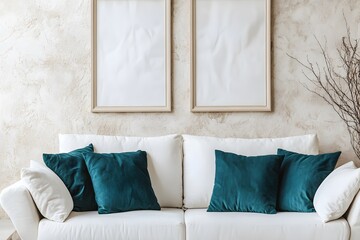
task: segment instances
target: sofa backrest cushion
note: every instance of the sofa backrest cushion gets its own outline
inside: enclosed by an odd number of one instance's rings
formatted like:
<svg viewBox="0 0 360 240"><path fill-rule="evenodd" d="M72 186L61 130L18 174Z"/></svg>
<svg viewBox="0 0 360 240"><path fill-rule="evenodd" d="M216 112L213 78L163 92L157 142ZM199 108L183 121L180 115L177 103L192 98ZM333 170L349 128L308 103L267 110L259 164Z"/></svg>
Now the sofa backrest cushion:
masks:
<svg viewBox="0 0 360 240"><path fill-rule="evenodd" d="M253 156L271 154L276 154L279 147L291 151L307 154L319 154L318 143L316 135L309 135L281 138L244 139L238 138L221 138L183 135L184 143L183 149L184 153L184 207L189 208L208 208L215 179L215 150L219 150L247 156Z"/></svg>
<svg viewBox="0 0 360 240"><path fill-rule="evenodd" d="M147 151L148 169L150 176L153 189L161 207L182 207L182 141L181 136L175 135L170 135L158 137L133 137L113 136L91 135L67 134L59 134L59 152L68 152L88 145L92 143L94 147L94 151L98 153L109 153L130 152L140 150Z"/></svg>

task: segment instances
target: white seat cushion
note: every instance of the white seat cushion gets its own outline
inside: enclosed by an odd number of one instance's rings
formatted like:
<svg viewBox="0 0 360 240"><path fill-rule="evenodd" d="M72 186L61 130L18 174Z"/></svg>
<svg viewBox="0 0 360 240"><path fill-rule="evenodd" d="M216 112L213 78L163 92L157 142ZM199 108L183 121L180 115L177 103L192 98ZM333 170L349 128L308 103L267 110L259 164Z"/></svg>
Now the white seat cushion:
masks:
<svg viewBox="0 0 360 240"><path fill-rule="evenodd" d="M184 206L187 208L207 208L209 204L213 188L215 175L215 149L219 150L247 156L251 156L271 154L276 154L278 148L282 148L291 151L307 154L318 154L318 143L316 135L308 135L284 138L262 139L221 138L193 136L189 135L183 135L184 141Z"/></svg>
<svg viewBox="0 0 360 240"><path fill-rule="evenodd" d="M172 135L157 137L132 137L112 136L90 135L65 134L63 135L59 135L59 152L68 152L89 145L91 142L94 146L94 151L100 153L110 153L135 151L142 150L147 152L148 168L152 186L159 203L161 207L175 207L182 208L182 141L181 136L177 135Z"/></svg>
<svg viewBox="0 0 360 240"><path fill-rule="evenodd" d="M283 212L275 214L244 213L242 212L228 212L224 213L218 212L206 212L206 209L190 209L185 212L186 236L186 240L217 240L221 239L228 240L237 240L241 239L250 240L255 239L278 240L323 240L348 240L350 235L350 229L346 220L342 218L328 223L323 223L317 213L305 213Z"/></svg>
<svg viewBox="0 0 360 240"><path fill-rule="evenodd" d="M126 240L185 240L184 212L180 209L163 209L160 211L135 211L110 214L99 214L95 211L87 212L72 212L68 218L64 223L58 223L46 219L42 219L39 224L38 237L39 240L66 240L113 240L117 239Z"/></svg>

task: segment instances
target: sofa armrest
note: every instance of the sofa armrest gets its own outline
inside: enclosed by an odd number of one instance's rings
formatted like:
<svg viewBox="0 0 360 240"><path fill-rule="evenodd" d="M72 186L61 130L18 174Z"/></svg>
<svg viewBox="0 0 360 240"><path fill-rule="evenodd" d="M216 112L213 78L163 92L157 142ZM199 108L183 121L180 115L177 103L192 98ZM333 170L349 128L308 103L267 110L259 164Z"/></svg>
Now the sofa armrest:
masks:
<svg viewBox="0 0 360 240"><path fill-rule="evenodd" d="M345 216L349 224L351 231L351 235L350 240L353 240L360 239L360 192L358 192L349 208L349 209L346 215Z"/></svg>
<svg viewBox="0 0 360 240"><path fill-rule="evenodd" d="M36 240L38 233L38 227L40 219L40 215L30 193L20 180L12 185L6 188L1 192L0 197L0 203L3 208L10 218L21 239L24 240Z"/></svg>

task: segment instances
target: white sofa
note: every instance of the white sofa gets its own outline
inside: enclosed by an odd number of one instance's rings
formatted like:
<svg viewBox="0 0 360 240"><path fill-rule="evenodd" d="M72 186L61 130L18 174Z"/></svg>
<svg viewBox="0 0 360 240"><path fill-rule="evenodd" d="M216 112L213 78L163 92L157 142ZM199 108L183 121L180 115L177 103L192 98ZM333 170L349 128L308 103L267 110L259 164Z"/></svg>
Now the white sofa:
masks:
<svg viewBox="0 0 360 240"><path fill-rule="evenodd" d="M115 152L134 151L140 149L146 151L148 155L148 167L151 179L152 185L161 207L161 211L137 211L100 215L96 212L72 212L65 222L61 223L51 221L41 216L36 207L29 192L20 181L8 187L2 191L0 198L1 205L11 219L22 240L33 240L37 239L46 240L68 239L81 240L99 239L158 240L232 240L243 239L247 240L258 239L277 240L281 239L296 240L351 240L360 239L360 197L358 193L345 217L327 223L323 223L317 213L280 212L272 215L254 213L234 212L230 213L212 212L207 212L214 182L215 168L214 149L246 155L274 154L278 148L310 154L318 154L318 144L315 135L309 135L285 138L269 139L241 139L229 138L225 139L208 137L170 135L159 137L149 137L145 138L89 135L68 135L59 135L59 152L67 152L93 143L96 152Z"/></svg>

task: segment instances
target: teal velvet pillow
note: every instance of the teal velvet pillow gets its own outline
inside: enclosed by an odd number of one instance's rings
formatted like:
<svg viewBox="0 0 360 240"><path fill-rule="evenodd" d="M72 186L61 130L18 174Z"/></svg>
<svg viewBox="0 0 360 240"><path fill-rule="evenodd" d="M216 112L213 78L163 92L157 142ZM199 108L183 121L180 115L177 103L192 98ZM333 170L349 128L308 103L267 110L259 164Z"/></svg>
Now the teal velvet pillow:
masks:
<svg viewBox="0 0 360 240"><path fill-rule="evenodd" d="M107 154L91 153L85 153L84 158L92 180L94 188L96 201L98 205L98 213L104 214L129 211L134 210L161 210L152 187L150 177L147 168L147 155L145 151L138 151L136 152L112 153Z"/></svg>
<svg viewBox="0 0 360 240"><path fill-rule="evenodd" d="M215 182L211 199L207 212L253 212L271 214L276 214L276 207L278 184L278 178L283 157L279 155L249 156L249 157L221 151L215 149L216 165Z"/></svg>
<svg viewBox="0 0 360 240"><path fill-rule="evenodd" d="M82 153L93 153L93 145L91 144L84 148L78 149L68 153L52 154L43 154L43 159L45 163L52 171L56 173L63 182L68 189L72 197L74 204L74 211L92 211L97 210L97 205L95 200L95 196L91 179L84 161Z"/></svg>
<svg viewBox="0 0 360 240"><path fill-rule="evenodd" d="M323 181L334 169L341 152L337 152L315 155L308 155L291 152L279 148L277 152L280 155L285 155L281 168L280 185L278 199L278 211L305 212L314 212L313 199L317 189Z"/></svg>

